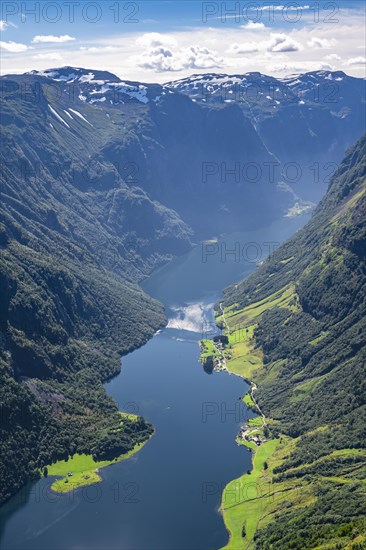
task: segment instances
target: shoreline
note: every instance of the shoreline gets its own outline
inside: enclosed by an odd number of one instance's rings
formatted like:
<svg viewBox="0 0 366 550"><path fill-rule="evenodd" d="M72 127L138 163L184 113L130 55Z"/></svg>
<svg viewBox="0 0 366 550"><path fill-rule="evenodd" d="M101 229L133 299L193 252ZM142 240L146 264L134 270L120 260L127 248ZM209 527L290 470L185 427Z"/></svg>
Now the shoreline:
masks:
<svg viewBox="0 0 366 550"><path fill-rule="evenodd" d="M135 445L135 447L126 453L111 460L99 461L95 461L91 454L82 454L76 453L71 457L69 456L67 460L59 460L52 464L45 466L48 471L46 477L43 473L44 467L40 471L40 478L51 477L56 477L50 488L55 494L67 494L74 490L102 482L103 478L99 471L104 468L117 464L134 456L147 444L156 432L154 425L153 431L149 438L142 442ZM121 374L123 358L139 349L143 347L167 326L168 320L165 314L165 308L162 303L164 311L164 321L157 326L152 333L146 335L142 342L133 346L125 352L119 352L119 367L118 371L102 381L103 388L108 383ZM87 464L82 470L76 470L76 476L70 476L62 470L70 469L73 465L80 469L80 464ZM121 417L131 417L136 415L127 412L119 411Z"/></svg>
<svg viewBox="0 0 366 550"><path fill-rule="evenodd" d="M296 479L276 479L274 485L274 471L294 449L297 439L281 433L271 436L267 428L276 425L276 421L264 415L254 396L257 386L265 376L262 351L255 346L255 330L264 312L274 307L280 307L292 310L293 287L289 285L263 299L235 310L225 309L225 319L229 341L227 368L229 373L236 374L249 383L250 387L243 400L248 407L255 407L258 414L253 422L248 421L241 431L237 442L252 450L252 467L228 483L223 490L220 509L229 540L221 550L253 550L255 534L269 522L275 520L275 514L284 501L282 496L286 492L286 501L292 507L303 506L304 502L299 497ZM308 484L304 483L303 498L310 503L314 497ZM215 321L222 324L222 316L218 310Z"/></svg>
<svg viewBox="0 0 366 550"><path fill-rule="evenodd" d="M225 369L216 369L217 373L223 371L231 375L239 376L249 386L245 395L241 398L249 410L255 411L258 416L253 417L254 423L250 419L242 425L235 439L238 445L245 447L251 454L251 469L227 483L222 492L221 503L218 510L222 517L228 536L228 541L221 550L229 550L243 548L250 548L255 531L256 521L250 521L250 509L245 516L240 509L244 506L252 507L258 499L258 490L261 491L260 483L266 480L263 474L268 468L267 460L272 456L279 444L279 439L266 439L264 431L267 425L266 418L254 397L254 393L258 385L250 378L253 373L252 365L249 365L249 373L238 372L231 364L241 357L231 357L236 345L240 345L241 339L235 340L235 330L231 330L224 313L221 301L220 308L215 317L216 322L220 316L225 326L224 334L229 337L229 348L226 347L219 352L225 361ZM252 350L249 341L250 337L249 333L245 337L246 353L250 354ZM230 514L229 509L238 511L237 518L235 512ZM260 425L256 425L254 419L260 419ZM225 357L225 350L230 351L229 357ZM252 439L255 435L259 439L259 443ZM200 343L201 352L206 350ZM269 495L272 493L269 484ZM262 365L257 364L255 370ZM230 340L234 334L234 340ZM261 497L267 496L261 493ZM260 514L256 518L260 520ZM243 357L242 362L246 362Z"/></svg>
<svg viewBox="0 0 366 550"><path fill-rule="evenodd" d="M129 459L136 455L151 439L155 433L155 428L153 433L144 441L135 445L133 449L111 460L95 461L91 455L76 454L66 460L60 460L53 464L48 466L48 472L47 476L42 475L42 477L56 477L50 488L55 494L67 494L77 489L103 482L103 478L100 471L104 468L114 465ZM69 476L69 471L73 475Z"/></svg>

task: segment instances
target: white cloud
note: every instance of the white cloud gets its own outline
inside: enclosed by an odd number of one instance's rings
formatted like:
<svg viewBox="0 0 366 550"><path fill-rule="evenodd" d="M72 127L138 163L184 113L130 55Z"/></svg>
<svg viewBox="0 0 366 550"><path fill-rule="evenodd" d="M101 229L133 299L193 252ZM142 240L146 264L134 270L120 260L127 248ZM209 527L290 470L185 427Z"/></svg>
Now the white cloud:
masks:
<svg viewBox="0 0 366 550"><path fill-rule="evenodd" d="M270 18L274 16L274 12L282 12L284 20L288 23L292 23L298 21L301 17L303 12L311 9L311 5L299 5L295 2L284 5L273 5L259 6L257 2L247 4L249 5L242 10L245 14L245 17L240 13L240 9L232 11L237 11L237 13L232 15L222 12L222 14L211 18L214 19L224 21L232 19L239 20L242 16L249 19L252 12L254 17L258 17L258 12L263 12L270 11ZM291 16L290 12L297 12ZM255 23L252 19L251 22Z"/></svg>
<svg viewBox="0 0 366 550"><path fill-rule="evenodd" d="M33 38L32 43L63 43L72 41L76 40L75 38L68 35L61 35L57 36L53 35L37 35Z"/></svg>
<svg viewBox="0 0 366 550"><path fill-rule="evenodd" d="M276 52L293 52L302 50L303 48L301 44L285 34L271 34L271 40L267 47L267 51Z"/></svg>
<svg viewBox="0 0 366 550"><path fill-rule="evenodd" d="M136 44L143 47L151 48L155 48L161 46L170 46L178 44L175 39L169 35L165 35L160 33L152 32L150 33L146 33L140 37L136 40Z"/></svg>
<svg viewBox="0 0 366 550"><path fill-rule="evenodd" d="M8 42L0 41L0 49L4 50L11 53L20 53L25 51L29 49L27 45L10 41Z"/></svg>
<svg viewBox="0 0 366 550"><path fill-rule="evenodd" d="M282 5L269 5L257 8L263 11L269 10L280 11L288 10L289 11L305 10L309 10L311 6L307 5L300 6L295 3L294 4Z"/></svg>
<svg viewBox="0 0 366 550"><path fill-rule="evenodd" d="M314 62L301 61L299 62L291 63L285 62L280 64L276 64L271 66L271 72L284 74L288 75L293 74L299 74L313 71L328 70L334 70L334 67L327 63L314 61Z"/></svg>
<svg viewBox="0 0 366 550"><path fill-rule="evenodd" d="M254 42L249 42L240 44L237 43L233 43L229 48L227 51L228 54L237 54L237 55L249 53L254 53L259 51L259 44Z"/></svg>
<svg viewBox="0 0 366 550"><path fill-rule="evenodd" d="M102 54L119 51L120 49L119 47L111 46L94 46L88 47L82 46L78 49L82 52L89 53Z"/></svg>
<svg viewBox="0 0 366 550"><path fill-rule="evenodd" d="M309 47L316 48L320 48L329 49L337 43L338 42L334 39L329 40L325 38L313 37L307 43Z"/></svg>
<svg viewBox="0 0 366 550"><path fill-rule="evenodd" d="M237 44L239 43L233 43L230 47L227 52L231 54L240 54L247 53L264 52L264 51L277 53L302 51L303 47L301 44L285 34L277 33L271 33L271 38L269 41L251 42Z"/></svg>
<svg viewBox="0 0 366 550"><path fill-rule="evenodd" d="M183 51L183 64L184 68L201 69L205 69L217 67L222 66L224 60L217 56L216 52L211 51L207 48L198 46L193 46Z"/></svg>
<svg viewBox="0 0 366 550"><path fill-rule="evenodd" d="M142 68L152 70L159 73L164 72L174 72L186 69L207 69L221 66L224 60L218 57L216 53L208 48L195 45L183 48L178 46L177 40L170 35L152 32L153 33L145 33L136 40L136 45L147 49L137 58L137 65Z"/></svg>
<svg viewBox="0 0 366 550"><path fill-rule="evenodd" d="M0 31L5 31L8 26L8 25L4 20L0 20Z"/></svg>
<svg viewBox="0 0 366 550"><path fill-rule="evenodd" d="M345 62L345 65L349 66L356 65L361 65L366 64L366 58L361 56L353 58L352 58Z"/></svg>
<svg viewBox="0 0 366 550"><path fill-rule="evenodd" d="M54 52L51 52L47 53L40 53L34 56L33 55L33 59L40 60L59 61L62 61L63 59L62 55L60 53Z"/></svg>
<svg viewBox="0 0 366 550"><path fill-rule="evenodd" d="M148 51L144 53L139 60L138 63L139 66L146 69L151 69L157 72L173 71L180 70L178 67L174 67L173 56L173 52L169 49L161 46Z"/></svg>
<svg viewBox="0 0 366 550"><path fill-rule="evenodd" d="M151 69L157 72L174 72L186 69L207 69L221 67L224 61L222 58L218 57L216 53L206 47L195 46L176 50L162 46L155 47L142 54L137 61L138 66L147 69Z"/></svg>
<svg viewBox="0 0 366 550"><path fill-rule="evenodd" d="M325 56L325 59L329 61L340 61L341 59L341 57L337 54L332 54Z"/></svg>
<svg viewBox="0 0 366 550"><path fill-rule="evenodd" d="M248 30L252 30L256 31L259 30L263 30L266 28L264 24L265 23L250 21L248 23L242 26L242 28Z"/></svg>

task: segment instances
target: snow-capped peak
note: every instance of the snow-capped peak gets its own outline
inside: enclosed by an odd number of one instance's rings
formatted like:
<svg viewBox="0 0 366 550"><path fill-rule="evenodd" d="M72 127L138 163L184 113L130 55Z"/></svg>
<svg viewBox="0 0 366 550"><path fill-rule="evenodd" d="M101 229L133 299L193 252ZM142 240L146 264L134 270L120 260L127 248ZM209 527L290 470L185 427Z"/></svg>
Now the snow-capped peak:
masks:
<svg viewBox="0 0 366 550"><path fill-rule="evenodd" d="M156 102L161 94L161 86L157 85L146 85L127 81L123 81L115 75L106 71L93 70L71 67L63 67L61 68L53 68L40 71L32 71L28 73L36 76L49 78L55 82L62 83L68 86L73 85L78 87L78 94L74 94L82 101L92 104L106 102L112 105L134 101L144 104L146 104L151 100Z"/></svg>

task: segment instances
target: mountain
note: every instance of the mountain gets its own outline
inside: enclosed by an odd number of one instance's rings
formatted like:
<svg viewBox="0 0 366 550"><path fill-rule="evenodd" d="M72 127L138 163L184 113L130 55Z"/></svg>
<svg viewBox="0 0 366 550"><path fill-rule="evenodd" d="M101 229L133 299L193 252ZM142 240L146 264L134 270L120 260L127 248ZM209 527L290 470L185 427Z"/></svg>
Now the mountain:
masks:
<svg viewBox="0 0 366 550"><path fill-rule="evenodd" d="M117 406L105 393L102 382L119 372L121 355L144 343L166 322L163 307L141 291L137 283L155 268L175 255L190 250L192 231L175 212L152 199L135 183L125 181L114 166L99 154L114 127L104 112L83 109L86 119L75 104L66 100L61 104L46 98L57 90L38 77L28 75L14 80L3 78L2 131L1 223L0 228L1 265L0 347L1 411L0 475L1 479L0 502L4 501L48 464L77 452L92 454L114 442L116 456L150 435L152 429L142 420L132 426L127 419L121 432Z"/></svg>
<svg viewBox="0 0 366 550"><path fill-rule="evenodd" d="M226 163L232 158L266 160L271 158L257 137L254 128L236 108L210 109L198 106L189 98L159 86L125 82L110 73L67 67L0 78L2 103L1 116L1 159L2 163L0 244L1 249L0 284L2 295L0 310L0 367L2 411L1 420L0 467L1 483L0 502L4 501L48 464L75 453L100 454L98 450L115 448L116 456L150 435L151 427L141 419L132 427L126 419L123 430L116 404L106 395L102 383L120 371L120 356L143 344L166 322L163 307L143 293L137 284L155 269L175 256L187 252L200 234L207 236L239 225L242 212L247 212L246 227L265 223L252 213L259 204L267 221L278 216L292 203L291 195L263 181L256 186L241 183L228 188L217 173L208 181L202 180L202 162L219 158Z"/></svg>
<svg viewBox="0 0 366 550"><path fill-rule="evenodd" d="M0 308L0 370L2 403L0 457L1 490L0 502L8 498L46 465L77 452L92 454L113 444L128 451L135 442L148 437L152 429L141 419L133 429L128 425L121 431L117 405L106 395L102 383L120 370L120 356L144 343L166 321L162 306L142 292L138 284L152 271L175 256L187 252L195 241L229 231L250 229L269 224L297 204L297 208L307 207L279 175L270 178L266 170L276 162L275 144L272 152L260 134L256 120L239 103L202 103L168 86L124 81L109 72L70 67L1 77L1 211L0 240L1 254L0 281L2 296ZM295 110L298 139L306 146L307 125L300 124L302 111ZM346 132L351 115L337 120L347 135L356 132L353 126ZM336 116L326 114L325 125Z"/></svg>
<svg viewBox="0 0 366 550"><path fill-rule="evenodd" d="M345 150L364 133L365 105L365 80L349 76L342 72L317 71L280 79L254 72L242 75L212 74L197 74L184 79L167 83L166 87L187 95L200 104L211 105L236 104L252 123L265 146L274 156L276 163L273 169L277 176L282 174L286 183L290 185L302 199L318 202L326 190L331 175L343 157Z"/></svg>
<svg viewBox="0 0 366 550"><path fill-rule="evenodd" d="M223 501L224 517L232 536L228 548L289 549L363 548L366 540L366 503L365 490L366 468L366 388L365 383L366 345L366 141L365 136L349 151L333 177L326 195L316 209L310 222L270 256L251 277L225 291L223 304L217 307L217 321L226 329L231 345L227 347L228 369L256 383L245 401L263 415L266 420L252 423L252 431L262 442L259 448L248 443L254 450L253 472L228 485ZM253 498L246 497L244 489L255 482L258 490Z"/></svg>
<svg viewBox="0 0 366 550"><path fill-rule="evenodd" d="M93 175L93 181L85 180L76 168L74 182L81 191L88 192L97 186L111 189L109 174L98 173L99 165L102 161L130 187L134 185L145 192L150 199L176 211L179 216L195 233L199 239L225 231L257 226L263 223L253 213L253 208L260 205L266 220L274 219L294 203L292 195L278 186L279 180L268 181L266 174L257 173L256 166L260 167L274 160L258 136L252 124L236 105L224 105L208 107L195 104L191 99L164 86L124 81L109 73L68 67L2 78L2 82L7 102L19 94L36 102L50 140L62 140L79 153L80 142L92 147L86 158ZM249 164L249 181L246 177L246 168ZM236 175L229 174L236 166ZM254 175L250 172L254 164Z"/></svg>

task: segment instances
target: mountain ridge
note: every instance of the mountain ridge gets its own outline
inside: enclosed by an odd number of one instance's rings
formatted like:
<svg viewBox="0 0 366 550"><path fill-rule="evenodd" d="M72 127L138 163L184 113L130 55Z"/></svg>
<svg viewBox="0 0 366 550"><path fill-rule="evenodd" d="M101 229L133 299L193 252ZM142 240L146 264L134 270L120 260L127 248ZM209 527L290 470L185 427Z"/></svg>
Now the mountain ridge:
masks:
<svg viewBox="0 0 366 550"><path fill-rule="evenodd" d="M296 163L300 171L297 178L293 176L290 183L295 192L305 200L319 201L325 192L333 169L343 158L346 149L365 132L363 122L366 116L365 89L366 79L349 76L341 71L315 71L278 79L258 72L231 75L219 73L198 74L176 81L165 83L168 87L187 95L200 104L220 105L225 104L237 104L255 127L264 144L282 167ZM324 170L320 175L312 172L320 167Z"/></svg>

